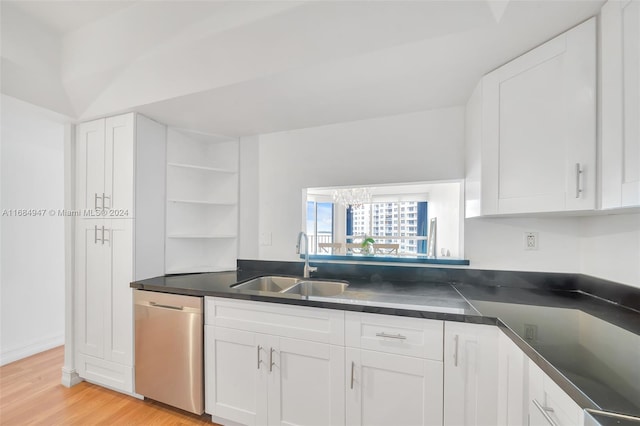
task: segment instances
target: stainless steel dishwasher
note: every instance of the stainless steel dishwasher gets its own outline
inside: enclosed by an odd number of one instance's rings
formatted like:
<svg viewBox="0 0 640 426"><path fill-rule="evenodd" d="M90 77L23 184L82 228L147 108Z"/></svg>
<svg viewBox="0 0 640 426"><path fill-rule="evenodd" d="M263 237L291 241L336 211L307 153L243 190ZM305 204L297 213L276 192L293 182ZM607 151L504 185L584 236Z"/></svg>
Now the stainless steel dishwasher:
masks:
<svg viewBox="0 0 640 426"><path fill-rule="evenodd" d="M197 414L202 414L204 410L203 357L203 298L138 290L134 290L135 314L135 392L151 399Z"/></svg>

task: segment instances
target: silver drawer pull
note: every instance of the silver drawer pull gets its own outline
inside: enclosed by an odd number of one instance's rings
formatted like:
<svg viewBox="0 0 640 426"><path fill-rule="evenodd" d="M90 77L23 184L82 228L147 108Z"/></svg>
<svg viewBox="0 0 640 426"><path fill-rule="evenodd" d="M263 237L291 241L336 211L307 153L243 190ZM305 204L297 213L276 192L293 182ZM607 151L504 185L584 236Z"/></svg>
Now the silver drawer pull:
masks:
<svg viewBox="0 0 640 426"><path fill-rule="evenodd" d="M269 368L269 372L271 372L273 371L273 367L275 364L275 362L273 360L273 354L275 351L275 349L271 348L270 349L270 354L269 361L270 365Z"/></svg>
<svg viewBox="0 0 640 426"><path fill-rule="evenodd" d="M387 338L391 338L395 339L404 340L406 339L406 336L404 336L398 333L399 334L388 334L384 332L379 332L381 333L376 333L377 338L378 337Z"/></svg>
<svg viewBox="0 0 640 426"><path fill-rule="evenodd" d="M159 304L155 302L151 301L150 304L151 306L156 307L172 309L177 310L182 310L185 308L182 306L175 306L169 305Z"/></svg>
<svg viewBox="0 0 640 426"><path fill-rule="evenodd" d="M351 370L350 385L350 389L352 389L354 388L355 370L355 362L352 361L351 364Z"/></svg>
<svg viewBox="0 0 640 426"><path fill-rule="evenodd" d="M553 408L549 407L544 407L535 399L532 400L533 403L538 409L542 414L547 421L551 426L558 426L556 422L552 419L549 413L553 413L554 412Z"/></svg>
<svg viewBox="0 0 640 426"><path fill-rule="evenodd" d="M576 181L576 188L575 199L580 198L580 196L583 191L581 187L581 175L583 172L580 163L576 163L575 165Z"/></svg>
<svg viewBox="0 0 640 426"><path fill-rule="evenodd" d="M259 344L257 347L257 368L259 371L260 367L261 360L260 357L260 352L262 348Z"/></svg>

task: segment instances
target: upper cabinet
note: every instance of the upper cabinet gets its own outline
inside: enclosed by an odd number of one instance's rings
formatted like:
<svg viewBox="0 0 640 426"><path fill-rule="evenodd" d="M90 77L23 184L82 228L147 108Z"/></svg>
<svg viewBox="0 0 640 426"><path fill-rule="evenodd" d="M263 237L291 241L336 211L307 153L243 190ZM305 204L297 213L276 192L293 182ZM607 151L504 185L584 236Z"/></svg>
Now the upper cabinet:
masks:
<svg viewBox="0 0 640 426"><path fill-rule="evenodd" d="M493 71L482 78L467 105L466 164L466 216L590 210L595 208L596 200L596 21L592 18Z"/></svg>
<svg viewBox="0 0 640 426"><path fill-rule="evenodd" d="M126 217L133 217L134 171L134 113L78 124L77 129L77 196L76 200L78 209L83 210L82 216L89 216L88 210L99 212L111 210L122 210L127 212Z"/></svg>
<svg viewBox="0 0 640 426"><path fill-rule="evenodd" d="M610 0L601 9L601 136L602 198L601 207L605 209L640 205L640 1L624 0Z"/></svg>

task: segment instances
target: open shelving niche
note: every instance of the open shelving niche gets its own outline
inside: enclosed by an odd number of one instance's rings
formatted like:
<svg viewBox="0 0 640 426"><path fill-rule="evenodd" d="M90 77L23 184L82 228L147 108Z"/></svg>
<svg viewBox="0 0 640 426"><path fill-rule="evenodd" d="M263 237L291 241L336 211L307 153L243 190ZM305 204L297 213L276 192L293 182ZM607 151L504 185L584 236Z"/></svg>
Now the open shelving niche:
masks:
<svg viewBox="0 0 640 426"><path fill-rule="evenodd" d="M223 136L200 133L183 129L169 128L167 136L167 189L166 274L225 271L236 269L238 239L238 140Z"/></svg>

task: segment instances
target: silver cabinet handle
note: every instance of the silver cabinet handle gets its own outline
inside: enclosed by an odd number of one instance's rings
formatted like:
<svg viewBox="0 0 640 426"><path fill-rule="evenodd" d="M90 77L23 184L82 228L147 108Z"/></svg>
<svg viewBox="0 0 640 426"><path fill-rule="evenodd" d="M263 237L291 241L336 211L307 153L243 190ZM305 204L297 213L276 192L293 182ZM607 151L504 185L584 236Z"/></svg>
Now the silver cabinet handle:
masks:
<svg viewBox="0 0 640 426"><path fill-rule="evenodd" d="M350 385L350 389L353 389L354 385L355 366L355 362L352 361L351 364L351 370Z"/></svg>
<svg viewBox="0 0 640 426"><path fill-rule="evenodd" d="M274 364L273 359L273 353L276 351L272 348L270 348L270 356L269 360L270 364L269 368L269 372L272 372Z"/></svg>
<svg viewBox="0 0 640 426"><path fill-rule="evenodd" d="M97 212L99 210L98 203L98 199L100 198L97 193L94 193L94 208ZM103 199L102 204L104 204L104 200Z"/></svg>
<svg viewBox="0 0 640 426"><path fill-rule="evenodd" d="M581 175L583 172L580 163L576 163L575 167L576 179L576 189L575 198L580 198L580 196L583 191L581 187Z"/></svg>
<svg viewBox="0 0 640 426"><path fill-rule="evenodd" d="M260 352L262 349L263 348L259 345L257 345L257 368L259 371L260 367L261 360L260 357Z"/></svg>
<svg viewBox="0 0 640 426"><path fill-rule="evenodd" d="M558 426L557 424L552 418L549 413L553 413L554 412L553 408L549 407L544 407L535 399L532 400L533 403L538 409L542 414L547 421L551 426Z"/></svg>
<svg viewBox="0 0 640 426"><path fill-rule="evenodd" d="M388 334L384 332L381 332L376 334L377 337L390 338L402 340L406 340L406 336L404 336L398 333L399 334Z"/></svg>
<svg viewBox="0 0 640 426"><path fill-rule="evenodd" d="M149 304L154 307L166 308L171 309L178 310L182 310L185 308L182 306L176 306L161 304L151 301Z"/></svg>
<svg viewBox="0 0 640 426"><path fill-rule="evenodd" d="M111 196L106 196L104 192L102 195L102 208L110 210L111 208ZM108 199L109 201L109 206L106 206L104 201Z"/></svg>
<svg viewBox="0 0 640 426"><path fill-rule="evenodd" d="M103 227L102 225L102 244L104 245L105 242L110 243L111 241L110 236L111 230L109 229L105 229L104 225ZM109 237L107 240L105 237L105 232L109 233Z"/></svg>
<svg viewBox="0 0 640 426"><path fill-rule="evenodd" d="M459 341L459 335L455 335L454 340L454 366L457 367L458 365L458 361Z"/></svg>
<svg viewBox="0 0 640 426"><path fill-rule="evenodd" d="M94 225L94 244L97 244L98 242L98 226L96 225Z"/></svg>

